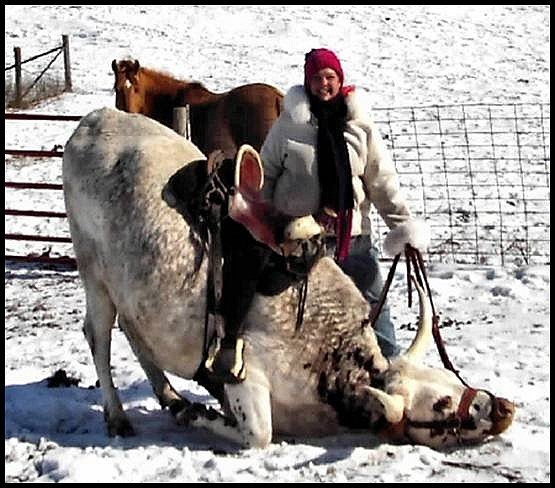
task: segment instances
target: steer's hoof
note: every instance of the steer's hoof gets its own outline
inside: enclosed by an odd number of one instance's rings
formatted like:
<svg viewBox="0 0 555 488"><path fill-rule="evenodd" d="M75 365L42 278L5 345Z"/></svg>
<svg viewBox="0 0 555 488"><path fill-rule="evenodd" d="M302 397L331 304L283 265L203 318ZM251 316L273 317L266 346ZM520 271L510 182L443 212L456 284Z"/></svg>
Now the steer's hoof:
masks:
<svg viewBox="0 0 555 488"><path fill-rule="evenodd" d="M173 416L177 416L178 413L192 405L188 400L181 398L182 399L178 399L170 401L168 405L167 405L169 409Z"/></svg>
<svg viewBox="0 0 555 488"><path fill-rule="evenodd" d="M130 422L127 418L119 418L114 421L110 421L108 424L108 433L110 437L120 436L121 437L131 437L136 435L133 427Z"/></svg>
<svg viewBox="0 0 555 488"><path fill-rule="evenodd" d="M201 403L191 403L187 405L181 411L177 412L172 411L178 424L187 426L192 422L196 420L200 417L209 417L209 410Z"/></svg>

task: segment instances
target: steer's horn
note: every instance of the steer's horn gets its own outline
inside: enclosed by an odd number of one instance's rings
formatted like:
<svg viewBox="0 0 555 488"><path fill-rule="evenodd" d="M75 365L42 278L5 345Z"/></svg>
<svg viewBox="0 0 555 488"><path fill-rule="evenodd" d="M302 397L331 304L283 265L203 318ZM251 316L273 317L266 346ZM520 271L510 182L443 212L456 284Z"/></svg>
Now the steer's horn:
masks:
<svg viewBox="0 0 555 488"><path fill-rule="evenodd" d="M417 360L423 357L432 339L432 318L431 303L424 289L420 286L415 278L411 274L411 278L417 290L419 296L420 312L420 316L417 333L415 338L404 356L409 360Z"/></svg>
<svg viewBox="0 0 555 488"><path fill-rule="evenodd" d="M357 393L372 396L383 408L383 413L386 420L392 424L396 424L402 420L404 412L404 398L398 394L389 394L376 388L365 385L357 388Z"/></svg>

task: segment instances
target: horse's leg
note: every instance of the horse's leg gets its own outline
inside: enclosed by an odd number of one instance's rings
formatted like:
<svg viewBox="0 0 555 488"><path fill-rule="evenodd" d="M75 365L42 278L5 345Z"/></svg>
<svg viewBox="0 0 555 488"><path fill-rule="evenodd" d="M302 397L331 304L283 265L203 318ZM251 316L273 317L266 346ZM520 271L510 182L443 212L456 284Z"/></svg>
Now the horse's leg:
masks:
<svg viewBox="0 0 555 488"><path fill-rule="evenodd" d="M161 369L150 359L151 355L147 353L147 350L139 336L136 334L134 329L126 318L120 315L118 319L121 328L127 338L129 343L141 366L145 372L154 392L158 399L162 408L168 407L174 415L183 409L189 406L190 402L181 396L173 387Z"/></svg>
<svg viewBox="0 0 555 488"><path fill-rule="evenodd" d="M207 409L203 406L196 405L181 412L177 415L178 421L196 427L203 427L217 435L239 444L243 447L249 448L254 447L266 447L272 440L272 420L269 388L263 384L252 381L249 376L242 384L226 384L224 388L225 394L226 406L231 415L225 416L212 409Z"/></svg>
<svg viewBox="0 0 555 488"><path fill-rule="evenodd" d="M102 391L104 406L104 415L110 436L130 436L135 434L130 422L123 410L121 401L114 386L110 366L111 338L111 331L116 314L116 309L105 288L101 282L82 273L82 277L86 294L86 314L84 324L84 333L89 345Z"/></svg>

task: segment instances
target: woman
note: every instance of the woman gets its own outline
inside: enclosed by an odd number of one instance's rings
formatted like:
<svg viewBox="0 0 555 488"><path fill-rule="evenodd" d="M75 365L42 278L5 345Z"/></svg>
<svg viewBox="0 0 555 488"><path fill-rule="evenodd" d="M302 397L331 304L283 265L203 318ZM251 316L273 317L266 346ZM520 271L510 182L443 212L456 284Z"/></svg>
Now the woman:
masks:
<svg viewBox="0 0 555 488"><path fill-rule="evenodd" d="M280 211L291 216L314 215L326 230L328 254L333 254L340 267L350 276L371 305L378 303L383 285L376 249L371 245L370 204L374 205L391 231L385 242L386 251L394 256L408 243L424 251L429 239L426 224L413 220L406 202L400 191L396 170L378 130L367 113L368 103L363 101L360 91L351 86L344 86L344 74L338 57L329 49L314 49L305 55L304 85L293 86L287 93L284 100L284 110L272 127L261 150L265 174L264 197ZM375 326L378 342L385 356L393 356L399 352L388 308L385 304Z"/></svg>

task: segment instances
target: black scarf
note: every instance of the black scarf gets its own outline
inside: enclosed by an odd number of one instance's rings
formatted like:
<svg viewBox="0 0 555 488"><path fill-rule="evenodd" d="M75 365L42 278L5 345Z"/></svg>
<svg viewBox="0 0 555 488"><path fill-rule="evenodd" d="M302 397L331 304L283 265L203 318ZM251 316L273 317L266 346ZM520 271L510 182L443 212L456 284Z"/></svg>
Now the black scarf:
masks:
<svg viewBox="0 0 555 488"><path fill-rule="evenodd" d="M335 228L336 240L335 258L339 263L349 255L351 233L352 215L354 203L352 180L352 174L346 142L344 136L344 131L346 123L347 108L344 96L339 96L329 102L323 102L309 94L311 110L318 120L318 128L316 154L318 162L318 171L320 186L320 205L321 209L328 207L336 212L337 217L332 219ZM324 211L323 218L327 221L330 217Z"/></svg>
<svg viewBox="0 0 555 488"><path fill-rule="evenodd" d="M309 95L310 107L318 121L318 127L316 153L318 164L318 172L320 187L321 208L328 207L339 213L353 208L354 196L353 198L352 175L346 142L344 137L347 109L344 97L340 95L333 100L327 102L323 102L313 95Z"/></svg>

